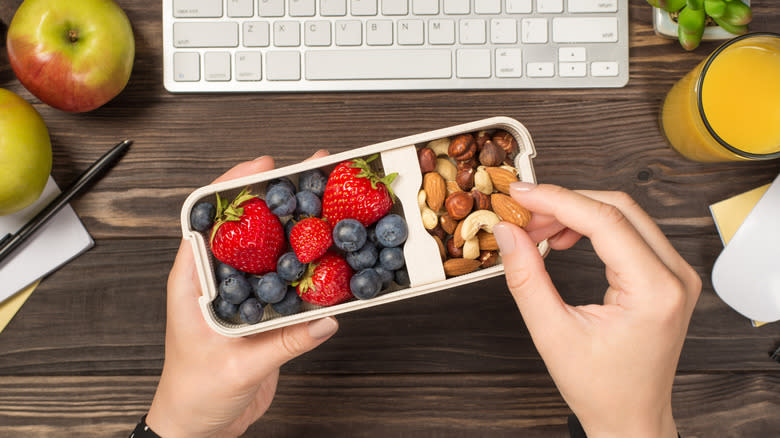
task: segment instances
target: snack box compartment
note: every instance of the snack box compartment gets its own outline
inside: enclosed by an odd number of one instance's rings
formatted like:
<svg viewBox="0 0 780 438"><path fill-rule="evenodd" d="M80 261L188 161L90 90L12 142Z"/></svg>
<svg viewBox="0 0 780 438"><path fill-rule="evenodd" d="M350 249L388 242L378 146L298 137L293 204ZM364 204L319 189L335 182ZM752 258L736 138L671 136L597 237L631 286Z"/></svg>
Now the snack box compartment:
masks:
<svg viewBox="0 0 780 438"><path fill-rule="evenodd" d="M470 273L453 277L446 277L437 242L425 228L418 203L418 194L422 187L423 179L416 150L432 141L480 131L503 130L509 132L518 143L518 152L513 161L520 181L536 183L532 161L536 154L532 139L527 129L519 121L506 117L494 117L387 141L233 180L201 187L190 194L183 204L181 215L183 237L191 244L202 292L199 302L203 315L209 326L218 333L231 337L239 337L339 314L409 298L475 282L504 274L500 258L495 266L480 269ZM327 174L340 162L356 158L366 158L378 154L378 158L372 162L372 167L387 174L399 173L391 185L396 197L392 213L397 213L406 219L409 235L403 247L410 283L407 288L395 284L375 298L362 300L356 298L344 303L322 308L304 301L301 312L286 316L279 315L267 304L262 321L251 325L237 321L224 321L216 315L211 304L218 294L214 268L219 263L210 252L207 233L196 232L190 225L190 212L197 203L204 201L215 203L217 192L221 197L231 199L243 189L249 187L254 194L264 197L266 184L275 178L288 177L297 185L297 174L317 167ZM538 245L540 253L545 256L550 248L545 240Z"/></svg>

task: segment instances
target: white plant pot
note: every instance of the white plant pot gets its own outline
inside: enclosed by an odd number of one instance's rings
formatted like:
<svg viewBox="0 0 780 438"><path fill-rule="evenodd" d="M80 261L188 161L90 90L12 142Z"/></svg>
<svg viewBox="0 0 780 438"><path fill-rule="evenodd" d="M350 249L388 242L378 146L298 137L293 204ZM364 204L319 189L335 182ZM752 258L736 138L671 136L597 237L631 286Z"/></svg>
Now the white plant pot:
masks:
<svg viewBox="0 0 780 438"><path fill-rule="evenodd" d="M674 39L678 39L678 26L677 22L673 20L670 13L660 8L653 8L653 26L656 34L665 37ZM707 26L704 31L701 41L706 41L727 40L737 36L725 30L719 26ZM750 6L750 0L742 0L746 5Z"/></svg>

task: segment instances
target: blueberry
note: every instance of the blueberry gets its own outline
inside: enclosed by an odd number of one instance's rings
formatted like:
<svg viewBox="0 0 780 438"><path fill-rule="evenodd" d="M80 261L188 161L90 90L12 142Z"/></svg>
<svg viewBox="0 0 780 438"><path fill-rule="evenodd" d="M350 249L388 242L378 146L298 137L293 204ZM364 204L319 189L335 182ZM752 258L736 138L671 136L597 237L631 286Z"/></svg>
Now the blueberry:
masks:
<svg viewBox="0 0 780 438"><path fill-rule="evenodd" d="M394 280L398 285L403 286L410 286L410 281L408 272L406 268L402 268L395 271L394 276Z"/></svg>
<svg viewBox="0 0 780 438"><path fill-rule="evenodd" d="M239 305L239 314L241 321L242 321L248 324L254 324L261 321L264 311L263 304L255 298L249 298Z"/></svg>
<svg viewBox="0 0 780 438"><path fill-rule="evenodd" d="M233 304L239 304L249 297L252 289L249 283L243 275L231 275L223 280L219 285L219 293L222 298Z"/></svg>
<svg viewBox="0 0 780 438"><path fill-rule="evenodd" d="M229 265L220 262L215 269L215 273L217 282L222 282L226 278L232 275L243 275L243 273L237 269Z"/></svg>
<svg viewBox="0 0 780 438"><path fill-rule="evenodd" d="M390 271L394 271L404 266L405 262L403 255L403 249L396 247L390 248L384 248L380 251L379 256L379 262L381 266Z"/></svg>
<svg viewBox="0 0 780 438"><path fill-rule="evenodd" d="M332 233L333 241L337 247L345 251L356 251L363 246L367 239L367 232L365 227L358 221L354 219L343 219L336 224Z"/></svg>
<svg viewBox="0 0 780 438"><path fill-rule="evenodd" d="M283 254L277 261L277 273L280 278L285 281L290 282L296 281L302 277L306 269L306 265L299 261L293 250Z"/></svg>
<svg viewBox="0 0 780 438"><path fill-rule="evenodd" d="M313 191L303 190L305 191L300 191L295 195L296 197L297 205L295 211L297 218L312 217L320 217L322 210L322 204L320 199Z"/></svg>
<svg viewBox="0 0 780 438"><path fill-rule="evenodd" d="M377 223L375 229L377 241L384 247L396 247L404 243L408 236L408 228L406 222L400 215L394 214L389 214L380 219Z"/></svg>
<svg viewBox="0 0 780 438"><path fill-rule="evenodd" d="M283 185L279 184L270 188L266 193L265 200L268 207L274 215L281 217L291 215L295 210L297 203L294 193Z"/></svg>
<svg viewBox="0 0 780 438"><path fill-rule="evenodd" d="M300 190L306 190L315 193L317 196L322 197L324 193L327 181L327 178L323 172L318 169L312 169L301 173L299 177L299 186Z"/></svg>
<svg viewBox="0 0 780 438"><path fill-rule="evenodd" d="M291 218L284 224L284 229L287 241L289 241L290 235L290 233L293 227L296 223L296 221Z"/></svg>
<svg viewBox="0 0 780 438"><path fill-rule="evenodd" d="M219 318L228 321L232 319L237 315L239 307L237 304L234 304L227 301L220 296L217 297L213 303L213 307L215 312Z"/></svg>
<svg viewBox="0 0 780 438"><path fill-rule="evenodd" d="M347 253L345 258L347 262L353 270L358 271L362 269L369 268L376 264L378 257L378 251L375 245L368 240L359 250Z"/></svg>
<svg viewBox="0 0 780 438"><path fill-rule="evenodd" d="M379 265L375 265L373 269L378 273L382 282L382 290L386 289L390 286L394 279L394 275L393 271L388 270Z"/></svg>
<svg viewBox="0 0 780 438"><path fill-rule="evenodd" d="M193 229L197 231L203 232L210 228L213 223L216 213L216 209L214 205L208 202L200 202L194 206L190 213L190 222Z"/></svg>
<svg viewBox="0 0 780 438"><path fill-rule="evenodd" d="M254 291L255 295L257 299L267 303L275 303L281 301L284 297L286 292L287 286L276 272L270 272L262 277Z"/></svg>
<svg viewBox="0 0 780 438"><path fill-rule="evenodd" d="M300 311L302 303L302 301L295 287L289 286L284 298L279 302L271 304L273 310L282 315L291 315Z"/></svg>
<svg viewBox="0 0 780 438"><path fill-rule="evenodd" d="M379 248L383 247L382 246L379 242L377 238L375 224L367 228L367 241L369 241Z"/></svg>
<svg viewBox="0 0 780 438"><path fill-rule="evenodd" d="M266 187L266 192L270 190L273 186L280 186L285 187L294 194L296 192L296 188L293 182L287 177L281 177L269 181Z"/></svg>
<svg viewBox="0 0 780 438"><path fill-rule="evenodd" d="M250 276L246 278L248 279L247 280L250 285L251 289L253 292L257 289L262 278L262 276Z"/></svg>
<svg viewBox="0 0 780 438"><path fill-rule="evenodd" d="M378 273L373 268L368 268L360 271L353 275L350 280L350 289L354 296L360 299L368 299L376 297L382 288L382 281Z"/></svg>

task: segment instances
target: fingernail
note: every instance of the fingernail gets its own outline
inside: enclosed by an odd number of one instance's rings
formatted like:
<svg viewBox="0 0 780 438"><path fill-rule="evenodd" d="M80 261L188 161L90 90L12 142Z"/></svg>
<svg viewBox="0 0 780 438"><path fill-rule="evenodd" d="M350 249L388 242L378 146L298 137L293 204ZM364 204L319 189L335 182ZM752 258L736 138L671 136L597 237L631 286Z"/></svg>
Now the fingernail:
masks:
<svg viewBox="0 0 780 438"><path fill-rule="evenodd" d="M332 335L336 332L338 328L338 324L335 319L329 317L317 320L316 320L308 324L308 332L311 337L315 339L322 339Z"/></svg>
<svg viewBox="0 0 780 438"><path fill-rule="evenodd" d="M493 228L493 234L496 240L499 247L499 250L502 255L508 255L512 253L515 249L515 245L513 233L508 224L498 223Z"/></svg>
<svg viewBox="0 0 780 438"><path fill-rule="evenodd" d="M537 186L536 184L528 182L524 182L520 181L518 182L514 182L510 184L510 191L519 192L527 192L531 190Z"/></svg>
<svg viewBox="0 0 780 438"><path fill-rule="evenodd" d="M266 157L267 159L267 155L262 155L264 156L261 156L253 160L255 162L257 162L265 159Z"/></svg>

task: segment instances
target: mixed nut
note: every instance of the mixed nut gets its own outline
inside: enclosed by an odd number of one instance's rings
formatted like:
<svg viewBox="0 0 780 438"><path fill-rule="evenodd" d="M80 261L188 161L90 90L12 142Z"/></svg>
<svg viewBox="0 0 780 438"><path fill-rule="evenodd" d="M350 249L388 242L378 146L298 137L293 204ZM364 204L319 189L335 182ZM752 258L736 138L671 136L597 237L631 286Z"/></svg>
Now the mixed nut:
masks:
<svg viewBox="0 0 780 438"><path fill-rule="evenodd" d="M485 130L432 141L418 148L418 159L423 178L422 188L418 194L418 204L424 226L437 242L446 275L450 277L467 274L481 268L493 267L498 261L498 246L492 232L493 226L503 220L522 227L527 226L532 214L509 196L509 187L512 182L519 181L517 169L512 165L518 152L518 143L512 134L504 130Z"/></svg>

